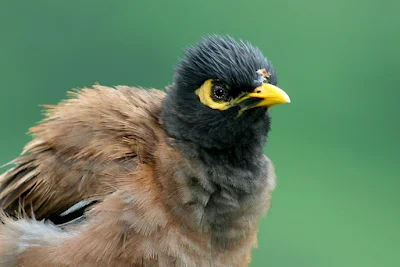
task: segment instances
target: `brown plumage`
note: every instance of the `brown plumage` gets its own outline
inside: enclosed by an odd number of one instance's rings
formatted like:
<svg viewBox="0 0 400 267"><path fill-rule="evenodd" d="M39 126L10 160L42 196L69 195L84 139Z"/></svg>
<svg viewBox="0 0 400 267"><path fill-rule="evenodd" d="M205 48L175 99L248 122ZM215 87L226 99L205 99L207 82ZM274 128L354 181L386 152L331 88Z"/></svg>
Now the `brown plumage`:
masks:
<svg viewBox="0 0 400 267"><path fill-rule="evenodd" d="M166 93L156 90L147 90L123 86L112 88L96 85L90 89L86 88L70 94L70 98L55 106L48 106L45 120L31 129L34 139L25 148L22 154L11 163L16 166L0 176L0 206L4 213L0 227L0 266L247 266L251 258L251 250L257 243L258 222L270 205L271 192L275 184L274 168L268 158L261 153L257 154L259 171L245 171L246 175L257 178L246 186L236 186L227 182L215 183L210 177L221 177L219 171L210 172L207 161L189 145L193 142L175 137L167 131L162 113ZM58 223L62 213L78 203L89 203L84 214L64 223Z"/></svg>

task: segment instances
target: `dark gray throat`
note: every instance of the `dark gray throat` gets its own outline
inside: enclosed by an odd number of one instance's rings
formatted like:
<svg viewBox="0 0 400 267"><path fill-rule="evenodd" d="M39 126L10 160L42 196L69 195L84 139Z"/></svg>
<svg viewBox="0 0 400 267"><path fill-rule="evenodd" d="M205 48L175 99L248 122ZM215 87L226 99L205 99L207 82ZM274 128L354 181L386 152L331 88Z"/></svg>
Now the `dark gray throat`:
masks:
<svg viewBox="0 0 400 267"><path fill-rule="evenodd" d="M213 238L212 240L215 246L226 248L233 246L243 238L243 233L248 230L249 222L256 223L265 209L264 196L268 183L268 164L261 148L250 150L231 149L223 150L213 150L202 148L190 142L171 139L170 143L184 154L189 162L185 167L178 170L180 177L184 177L190 190L191 198L190 203L183 203L181 209L175 209L176 215L181 217L193 226L201 231L210 232ZM232 231L237 231L238 235L232 235Z"/></svg>

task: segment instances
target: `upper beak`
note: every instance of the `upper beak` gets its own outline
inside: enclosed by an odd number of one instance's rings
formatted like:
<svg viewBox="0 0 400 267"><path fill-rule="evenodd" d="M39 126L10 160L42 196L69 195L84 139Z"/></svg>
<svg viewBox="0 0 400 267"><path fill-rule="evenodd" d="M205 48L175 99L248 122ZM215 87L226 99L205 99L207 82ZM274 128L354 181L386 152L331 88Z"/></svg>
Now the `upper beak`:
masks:
<svg viewBox="0 0 400 267"><path fill-rule="evenodd" d="M278 87L267 83L263 83L262 85L254 89L254 91L246 95L239 99L238 103L242 103L244 102L249 103L249 106L246 106L245 109L256 107L267 107L269 108L275 105L279 104L290 103L290 99L288 95L284 91Z"/></svg>

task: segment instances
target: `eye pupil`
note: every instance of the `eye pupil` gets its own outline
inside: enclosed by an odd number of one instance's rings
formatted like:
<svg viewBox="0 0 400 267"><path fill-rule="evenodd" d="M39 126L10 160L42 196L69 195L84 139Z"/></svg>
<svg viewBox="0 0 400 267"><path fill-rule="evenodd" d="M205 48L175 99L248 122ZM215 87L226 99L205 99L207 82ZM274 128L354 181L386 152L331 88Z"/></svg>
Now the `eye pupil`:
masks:
<svg viewBox="0 0 400 267"><path fill-rule="evenodd" d="M219 87L215 90L215 92L216 96L221 97L224 95L224 89L223 89Z"/></svg>
<svg viewBox="0 0 400 267"><path fill-rule="evenodd" d="M227 100L228 94L227 88L224 87L220 85L214 85L212 89L212 95L215 100Z"/></svg>

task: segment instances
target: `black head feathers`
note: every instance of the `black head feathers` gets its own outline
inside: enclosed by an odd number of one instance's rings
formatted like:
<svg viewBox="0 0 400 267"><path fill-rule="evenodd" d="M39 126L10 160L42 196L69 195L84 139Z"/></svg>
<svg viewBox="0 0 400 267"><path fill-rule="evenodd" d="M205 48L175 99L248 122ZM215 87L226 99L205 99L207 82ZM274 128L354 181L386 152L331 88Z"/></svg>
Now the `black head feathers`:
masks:
<svg viewBox="0 0 400 267"><path fill-rule="evenodd" d="M244 91L254 90L261 83L259 70L264 69L269 74L265 76L268 83L276 85L277 81L276 74L270 62L266 59L258 48L242 41L235 41L232 37L212 36L201 40L196 46L187 48L184 58L180 62L176 69L175 82L169 89L162 108L162 120L169 135L180 141L188 141L203 148L212 149L225 149L233 146L241 153L254 149L261 150L262 145L265 141L270 125L270 119L266 108L255 108L248 111L242 116L238 117L240 106L221 111L211 108L201 103L196 91L208 79L219 80L233 88L233 90Z"/></svg>
<svg viewBox="0 0 400 267"><path fill-rule="evenodd" d="M206 79L216 79L221 80L233 87L250 88L258 86L256 83L258 79L257 69L265 69L271 74L267 81L275 86L277 83L277 79L275 71L271 63L267 60L259 49L247 42L241 40L237 41L228 36L226 37L214 35L210 37L202 39L199 43L192 47L186 49L184 57L180 62L176 69L175 82L179 87L183 87L189 89L195 89L201 85Z"/></svg>

